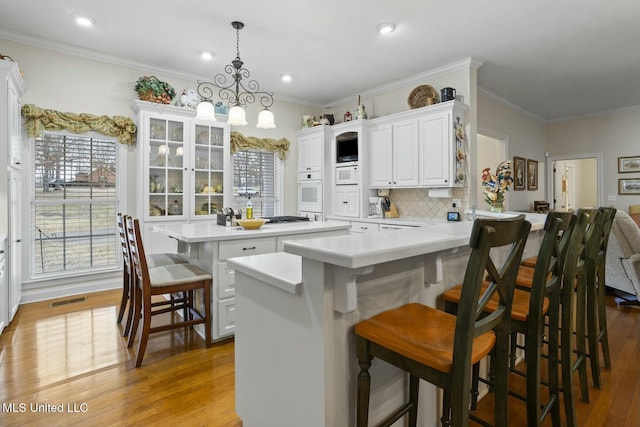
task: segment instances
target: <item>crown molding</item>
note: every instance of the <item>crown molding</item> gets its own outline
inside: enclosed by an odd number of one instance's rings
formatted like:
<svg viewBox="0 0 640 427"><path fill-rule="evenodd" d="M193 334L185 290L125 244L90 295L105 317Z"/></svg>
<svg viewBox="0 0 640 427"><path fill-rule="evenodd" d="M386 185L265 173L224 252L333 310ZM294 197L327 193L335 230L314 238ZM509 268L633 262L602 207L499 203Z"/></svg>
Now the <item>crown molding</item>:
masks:
<svg viewBox="0 0 640 427"><path fill-rule="evenodd" d="M473 68L476 69L483 65L485 61L477 58L470 57L445 65L411 76L370 89L351 96L341 98L334 101L325 107L329 108L331 104L336 105L346 103L351 101L359 96L372 96L381 94L398 88L420 83L436 76L449 73Z"/></svg>
<svg viewBox="0 0 640 427"><path fill-rule="evenodd" d="M478 93L482 94L487 97L517 112L521 113L534 119L541 122L545 123L550 121L528 110L523 107L512 102L485 87L478 85Z"/></svg>
<svg viewBox="0 0 640 427"><path fill-rule="evenodd" d="M102 62L134 69L139 70L145 73L160 74L175 78L187 80L194 80L194 84L198 81L211 79L211 76L205 76L187 73L183 71L171 68L163 67L152 64L134 61L111 55L104 54L90 50L55 42L45 39L25 35L20 33L12 32L0 29L0 39L4 39L15 42L31 46L54 51L70 55L94 60ZM307 101L285 96L274 94L274 99L299 105L317 108L321 109L323 105L310 103Z"/></svg>

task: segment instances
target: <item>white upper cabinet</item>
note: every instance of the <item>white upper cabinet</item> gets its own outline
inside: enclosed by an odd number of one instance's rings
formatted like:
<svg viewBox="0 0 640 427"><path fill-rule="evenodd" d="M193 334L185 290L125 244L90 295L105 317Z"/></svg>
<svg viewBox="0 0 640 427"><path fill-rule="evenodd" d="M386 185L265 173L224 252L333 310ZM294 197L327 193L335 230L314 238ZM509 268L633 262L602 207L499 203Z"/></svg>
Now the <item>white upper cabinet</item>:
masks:
<svg viewBox="0 0 640 427"><path fill-rule="evenodd" d="M324 133L317 131L316 132L300 134L298 137L298 172L307 172L322 171L322 161L324 154Z"/></svg>
<svg viewBox="0 0 640 427"><path fill-rule="evenodd" d="M450 171L452 167L451 154L452 150L450 139L452 125L450 112L442 112L437 114L433 114L419 119L421 135L420 156L420 184L424 186L445 186L450 186Z"/></svg>
<svg viewBox="0 0 640 427"><path fill-rule="evenodd" d="M467 149L464 134L464 114L467 108L464 104L452 101L438 104L391 115L372 120L368 149L369 183L371 188L456 187L465 185L467 171L466 162ZM456 126L462 128L456 138Z"/></svg>
<svg viewBox="0 0 640 427"><path fill-rule="evenodd" d="M202 219L214 219L224 206L230 206L232 190L230 155L229 125L225 123L195 120L195 111L187 109L135 100L132 109L137 113L138 133L137 154L139 163L138 212L146 221Z"/></svg>
<svg viewBox="0 0 640 427"><path fill-rule="evenodd" d="M385 188L414 187L418 186L418 145L418 119L409 119L375 127L371 129L369 149L370 185L373 188L381 187Z"/></svg>

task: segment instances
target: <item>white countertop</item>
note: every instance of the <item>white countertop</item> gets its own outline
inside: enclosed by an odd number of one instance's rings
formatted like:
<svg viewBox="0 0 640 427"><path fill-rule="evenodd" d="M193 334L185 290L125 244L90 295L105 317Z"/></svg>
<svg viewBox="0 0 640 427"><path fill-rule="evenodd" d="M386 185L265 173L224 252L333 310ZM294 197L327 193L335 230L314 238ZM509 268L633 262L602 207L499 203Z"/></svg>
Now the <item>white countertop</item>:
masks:
<svg viewBox="0 0 640 427"><path fill-rule="evenodd" d="M350 226L346 223L313 221L288 223L264 224L259 230L245 230L241 227L231 227L221 226L211 220L206 222L176 223L158 225L154 226L154 230L187 243L195 243L199 242L233 240L273 236L311 233L328 231L345 230Z"/></svg>
<svg viewBox="0 0 640 427"><path fill-rule="evenodd" d="M283 252L272 253L233 258L227 259L227 263L235 270L275 287L292 294L298 294L302 292L302 264L299 256Z"/></svg>
<svg viewBox="0 0 640 427"><path fill-rule="evenodd" d="M322 237L313 239L285 242L284 251L319 261L348 268L359 268L410 257L444 251L464 246L468 244L473 222L464 220L458 222L436 221L432 220L423 222L419 227L407 229L380 231L371 233L355 233L345 236ZM543 214L526 214L526 218L532 223L531 231L541 230L547 217ZM496 214L480 211L477 216L500 217L507 217L520 214L515 212ZM378 218L377 223L384 220ZM353 219L358 222L363 219Z"/></svg>

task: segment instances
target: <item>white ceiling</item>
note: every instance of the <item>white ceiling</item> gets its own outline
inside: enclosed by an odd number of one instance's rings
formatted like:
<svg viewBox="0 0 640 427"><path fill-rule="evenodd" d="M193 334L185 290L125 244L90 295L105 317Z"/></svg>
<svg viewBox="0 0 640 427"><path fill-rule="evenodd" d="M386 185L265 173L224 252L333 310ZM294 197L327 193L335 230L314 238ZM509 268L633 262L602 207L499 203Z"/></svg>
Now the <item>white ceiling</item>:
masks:
<svg viewBox="0 0 640 427"><path fill-rule="evenodd" d="M273 91L277 97L303 100L311 104L324 106L393 81L401 80L470 57L485 61L477 72L480 87L543 119L552 120L630 107L640 106L640 0L460 0L456 1L436 0L329 0L314 2L287 0L241 0L231 1L191 0L54 0L3 0L0 4L0 38L91 56L194 79L210 79L235 57L235 31L229 23L234 20L243 21L246 26L240 33L240 53L245 65L263 89ZM73 12L87 13L97 21L93 29L80 28L71 21ZM384 36L376 33L376 25L390 21L398 25L395 32ZM206 63L198 55L203 50L214 51L215 58ZM290 73L294 80L286 85L279 79L283 73Z"/></svg>

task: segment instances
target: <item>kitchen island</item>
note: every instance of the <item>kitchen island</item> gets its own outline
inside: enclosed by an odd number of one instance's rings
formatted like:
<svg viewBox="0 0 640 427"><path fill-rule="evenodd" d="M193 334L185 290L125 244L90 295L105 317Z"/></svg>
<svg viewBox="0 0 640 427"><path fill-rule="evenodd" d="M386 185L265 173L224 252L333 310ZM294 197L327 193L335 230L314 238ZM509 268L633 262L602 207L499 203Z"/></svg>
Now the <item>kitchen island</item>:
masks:
<svg viewBox="0 0 640 427"><path fill-rule="evenodd" d="M228 266L226 260L233 257L272 253L282 250L286 241L301 239L309 239L322 236L336 236L349 234L349 224L310 221L272 224L267 223L257 230L246 230L238 226L231 227L221 226L214 222L175 223L155 226L153 230L178 240L178 251L213 275L212 303L212 341L218 341L232 336L235 329L235 276L233 268ZM203 303L201 299L203 295L196 295L196 304L201 308ZM201 324L195 328L204 336Z"/></svg>
<svg viewBox="0 0 640 427"><path fill-rule="evenodd" d="M355 402L358 367L355 355L355 339L352 329L357 322L391 308L415 301L442 308L440 293L462 281L470 251L467 246L473 222L463 221L454 223L436 222L413 228L286 242L283 253L228 259L228 263L236 272L236 293L237 315L235 346L236 356L236 411L246 427L346 427L355 425ZM370 420L375 424L403 402L408 380L404 374L393 366L374 360L371 368L372 386L370 401ZM420 391L419 426L437 427L440 411L439 392L431 385L422 381ZM544 215L526 215L533 225L524 256L536 254L543 234ZM404 421L400 419L395 425L402 426Z"/></svg>

